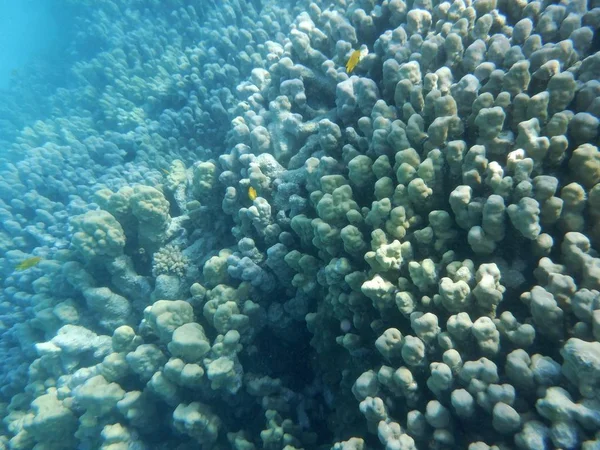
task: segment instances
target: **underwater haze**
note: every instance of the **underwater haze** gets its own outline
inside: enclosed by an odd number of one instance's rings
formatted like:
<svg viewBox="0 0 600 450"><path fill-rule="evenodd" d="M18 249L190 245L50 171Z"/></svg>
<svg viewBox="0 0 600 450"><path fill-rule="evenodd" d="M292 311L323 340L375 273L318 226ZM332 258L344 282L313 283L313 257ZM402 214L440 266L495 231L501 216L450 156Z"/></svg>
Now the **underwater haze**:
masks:
<svg viewBox="0 0 600 450"><path fill-rule="evenodd" d="M599 449L600 439L600 0L583 0L110 0L0 1L0 450L308 450Z"/></svg>
<svg viewBox="0 0 600 450"><path fill-rule="evenodd" d="M17 84L19 78L28 66L34 65L36 61L48 59L52 59L53 54L60 54L61 37L65 30L59 30L56 17L57 11L52 8L51 2L40 0L24 0L18 1L0 0L0 90L9 88L11 81Z"/></svg>

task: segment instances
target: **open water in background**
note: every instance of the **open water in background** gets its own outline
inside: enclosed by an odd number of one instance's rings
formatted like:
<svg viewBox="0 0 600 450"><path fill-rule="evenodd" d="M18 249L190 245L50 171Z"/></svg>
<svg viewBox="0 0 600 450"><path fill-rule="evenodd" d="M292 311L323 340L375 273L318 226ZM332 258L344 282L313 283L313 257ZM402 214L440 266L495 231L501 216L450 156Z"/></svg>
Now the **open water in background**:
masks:
<svg viewBox="0 0 600 450"><path fill-rule="evenodd" d="M59 31L57 16L60 12L60 3L50 0L0 0L0 89L7 89L12 78L18 78L19 74L27 63L37 59L48 57L50 53L60 51L62 33Z"/></svg>

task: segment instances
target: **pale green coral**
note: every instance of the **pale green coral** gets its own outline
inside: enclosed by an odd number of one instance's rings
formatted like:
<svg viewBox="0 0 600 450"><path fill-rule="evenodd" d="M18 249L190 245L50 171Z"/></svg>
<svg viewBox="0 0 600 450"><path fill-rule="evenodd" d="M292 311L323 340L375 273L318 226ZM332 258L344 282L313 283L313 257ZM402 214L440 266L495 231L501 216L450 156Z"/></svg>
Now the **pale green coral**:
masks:
<svg viewBox="0 0 600 450"><path fill-rule="evenodd" d="M194 318L193 307L188 303L181 300L158 300L152 305L147 307L144 311L144 318L145 322L160 339L163 343L168 344L171 340L174 331L182 325L193 322Z"/></svg>
<svg viewBox="0 0 600 450"><path fill-rule="evenodd" d="M218 437L219 430L221 426L221 421L217 415L213 413L209 406L199 402L193 402L189 404L183 403L179 404L173 413L173 426L180 432L189 436L200 444L210 445L216 441Z"/></svg>
<svg viewBox="0 0 600 450"><path fill-rule="evenodd" d="M138 237L140 241L140 245L149 251L162 243L165 237L165 233L170 222L169 210L170 206L164 195L158 189L148 186L136 185L133 190L133 194L130 199L131 210L138 222Z"/></svg>
<svg viewBox="0 0 600 450"><path fill-rule="evenodd" d="M74 217L71 222L74 228L73 236L71 241L73 245L82 255L87 260L91 260L97 257L109 257L113 258L122 254L126 239L123 229L117 220L108 212L101 210L90 211L82 215Z"/></svg>
<svg viewBox="0 0 600 450"><path fill-rule="evenodd" d="M210 349L210 344L205 335L203 327L197 323L194 322L180 325L173 333L171 342L167 345L171 354L182 359L187 362L198 362Z"/></svg>
<svg viewBox="0 0 600 450"><path fill-rule="evenodd" d="M31 404L31 406L34 416L31 421L25 427L28 433L41 445L53 446L54 449L60 445L65 446L76 446L76 442L73 435L77 426L77 420L75 414L66 406L66 402L58 398L58 394L56 388L50 388L47 393L36 398Z"/></svg>
<svg viewBox="0 0 600 450"><path fill-rule="evenodd" d="M217 169L214 163L209 161L201 162L195 165L193 169L193 178L192 180L194 193L199 199L204 200L207 195L210 194L213 189L216 185L217 179Z"/></svg>
<svg viewBox="0 0 600 450"><path fill-rule="evenodd" d="M220 335L216 338L208 358L203 359L207 375L211 383L211 388L215 390L220 389L224 389L232 393L236 393L241 388L243 371L242 367L238 360L237 355L242 349L242 345L239 343L241 335L235 330L230 330L224 335Z"/></svg>

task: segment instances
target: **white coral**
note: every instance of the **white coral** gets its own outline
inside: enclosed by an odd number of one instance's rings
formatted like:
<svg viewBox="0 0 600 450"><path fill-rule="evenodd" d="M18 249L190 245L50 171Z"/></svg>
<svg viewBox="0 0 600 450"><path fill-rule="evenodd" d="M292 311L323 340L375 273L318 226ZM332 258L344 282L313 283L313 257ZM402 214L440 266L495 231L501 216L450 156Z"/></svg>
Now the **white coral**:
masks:
<svg viewBox="0 0 600 450"><path fill-rule="evenodd" d="M184 255L179 247L170 244L163 247L153 254L153 258L152 273L154 277L158 277L160 275L173 275L181 278L184 277L189 262L188 258Z"/></svg>

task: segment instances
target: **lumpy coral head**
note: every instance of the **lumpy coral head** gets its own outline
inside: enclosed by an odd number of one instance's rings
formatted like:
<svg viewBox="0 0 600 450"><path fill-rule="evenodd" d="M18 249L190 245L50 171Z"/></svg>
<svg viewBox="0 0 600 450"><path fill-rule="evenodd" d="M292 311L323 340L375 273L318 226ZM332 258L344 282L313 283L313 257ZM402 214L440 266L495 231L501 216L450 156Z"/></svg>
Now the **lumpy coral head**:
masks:
<svg viewBox="0 0 600 450"><path fill-rule="evenodd" d="M89 261L96 257L115 257L121 255L126 241L124 232L118 221L108 212L101 210L90 211L82 215L74 217L71 222L73 226L74 230L71 241L72 245L81 253L84 258Z"/></svg>

